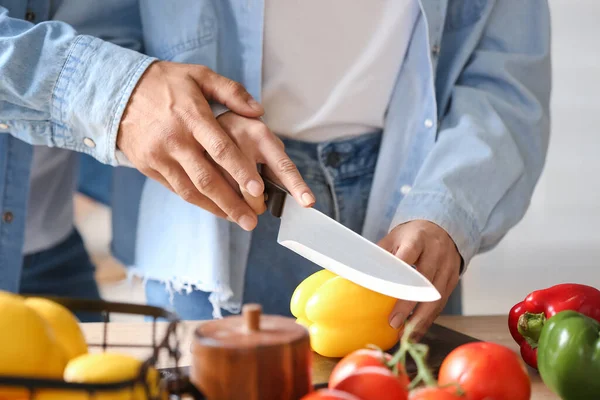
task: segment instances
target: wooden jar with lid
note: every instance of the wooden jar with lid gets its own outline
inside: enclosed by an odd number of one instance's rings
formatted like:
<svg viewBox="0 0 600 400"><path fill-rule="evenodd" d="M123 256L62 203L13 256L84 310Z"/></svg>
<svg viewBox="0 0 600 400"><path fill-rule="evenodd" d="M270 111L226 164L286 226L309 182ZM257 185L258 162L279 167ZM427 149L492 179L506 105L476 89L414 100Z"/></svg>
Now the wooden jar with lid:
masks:
<svg viewBox="0 0 600 400"><path fill-rule="evenodd" d="M297 400L312 390L312 353L308 331L293 319L281 316L261 315L261 306L257 304L248 304L243 307L241 316L233 316L200 324L195 331L191 347L192 363L190 370L190 381L210 400L228 400L233 399L256 400Z"/></svg>

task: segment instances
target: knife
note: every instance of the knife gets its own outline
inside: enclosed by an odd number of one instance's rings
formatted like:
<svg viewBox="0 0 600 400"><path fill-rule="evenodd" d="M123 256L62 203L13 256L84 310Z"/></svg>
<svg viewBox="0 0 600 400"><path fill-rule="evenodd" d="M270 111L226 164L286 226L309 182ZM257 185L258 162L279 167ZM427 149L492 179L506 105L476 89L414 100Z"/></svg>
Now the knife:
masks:
<svg viewBox="0 0 600 400"><path fill-rule="evenodd" d="M315 209L301 207L287 190L261 174L265 185L265 199L267 210L275 217L281 220L278 236L278 243L314 263L344 278L370 290L398 299L421 302L432 302L441 298L440 294L430 281L410 265L326 215Z"/></svg>

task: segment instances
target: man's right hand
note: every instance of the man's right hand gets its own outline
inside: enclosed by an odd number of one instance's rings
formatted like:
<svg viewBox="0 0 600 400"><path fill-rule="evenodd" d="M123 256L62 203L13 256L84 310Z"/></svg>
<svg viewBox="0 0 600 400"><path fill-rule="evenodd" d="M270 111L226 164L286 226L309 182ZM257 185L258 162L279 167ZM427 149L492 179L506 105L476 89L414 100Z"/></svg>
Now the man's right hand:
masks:
<svg viewBox="0 0 600 400"><path fill-rule="evenodd" d="M219 216L237 222L244 230L253 230L257 223L257 214L229 183L219 170L221 168L232 177L239 186L255 197L263 196L264 186L254 161L245 156L233 140L223 130L215 118L209 105L209 100L222 104L235 113L251 118L261 117L263 109L240 84L226 78L203 66L159 61L150 66L140 80L129 101L121 122L117 139L117 146L134 166L147 176L158 181L185 200ZM289 181L302 182L289 189L299 202L304 193L312 194L308 186L301 178L296 169L289 169Z"/></svg>

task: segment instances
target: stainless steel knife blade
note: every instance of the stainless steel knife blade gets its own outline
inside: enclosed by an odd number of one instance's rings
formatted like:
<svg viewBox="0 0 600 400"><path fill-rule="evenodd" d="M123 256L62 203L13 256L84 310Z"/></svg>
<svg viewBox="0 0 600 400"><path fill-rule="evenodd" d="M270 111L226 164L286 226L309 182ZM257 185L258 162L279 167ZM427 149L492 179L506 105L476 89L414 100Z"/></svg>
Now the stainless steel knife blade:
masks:
<svg viewBox="0 0 600 400"><path fill-rule="evenodd" d="M283 188L263 177L267 188L267 207L272 214L282 220L278 235L278 243L320 266L359 285L379 293L400 299L422 302L436 301L441 298L440 294L430 281L410 265L314 208L304 208Z"/></svg>

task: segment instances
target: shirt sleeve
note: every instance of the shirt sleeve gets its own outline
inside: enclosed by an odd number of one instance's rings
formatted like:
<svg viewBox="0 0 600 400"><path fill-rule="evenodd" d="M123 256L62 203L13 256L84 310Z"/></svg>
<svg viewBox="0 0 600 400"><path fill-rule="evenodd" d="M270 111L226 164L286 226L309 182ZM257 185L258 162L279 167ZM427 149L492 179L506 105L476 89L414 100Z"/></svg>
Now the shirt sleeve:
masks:
<svg viewBox="0 0 600 400"><path fill-rule="evenodd" d="M116 138L122 114L133 90L142 74L155 59L89 35L78 34L73 27L59 21L50 21L34 25L28 22L10 17L5 7L0 7L0 74L2 81L0 88L0 129L30 144L64 148L88 154L105 164L118 165L116 146Z"/></svg>
<svg viewBox="0 0 600 400"><path fill-rule="evenodd" d="M391 227L416 219L429 220L444 228L453 239L466 265L476 253L494 248L511 228L522 219L530 203L532 195L543 169L547 152L550 132L549 110L551 86L550 19L547 1L502 0L495 3L479 43L453 88L450 105L440 124L435 144L425 160L410 191L400 202Z"/></svg>

